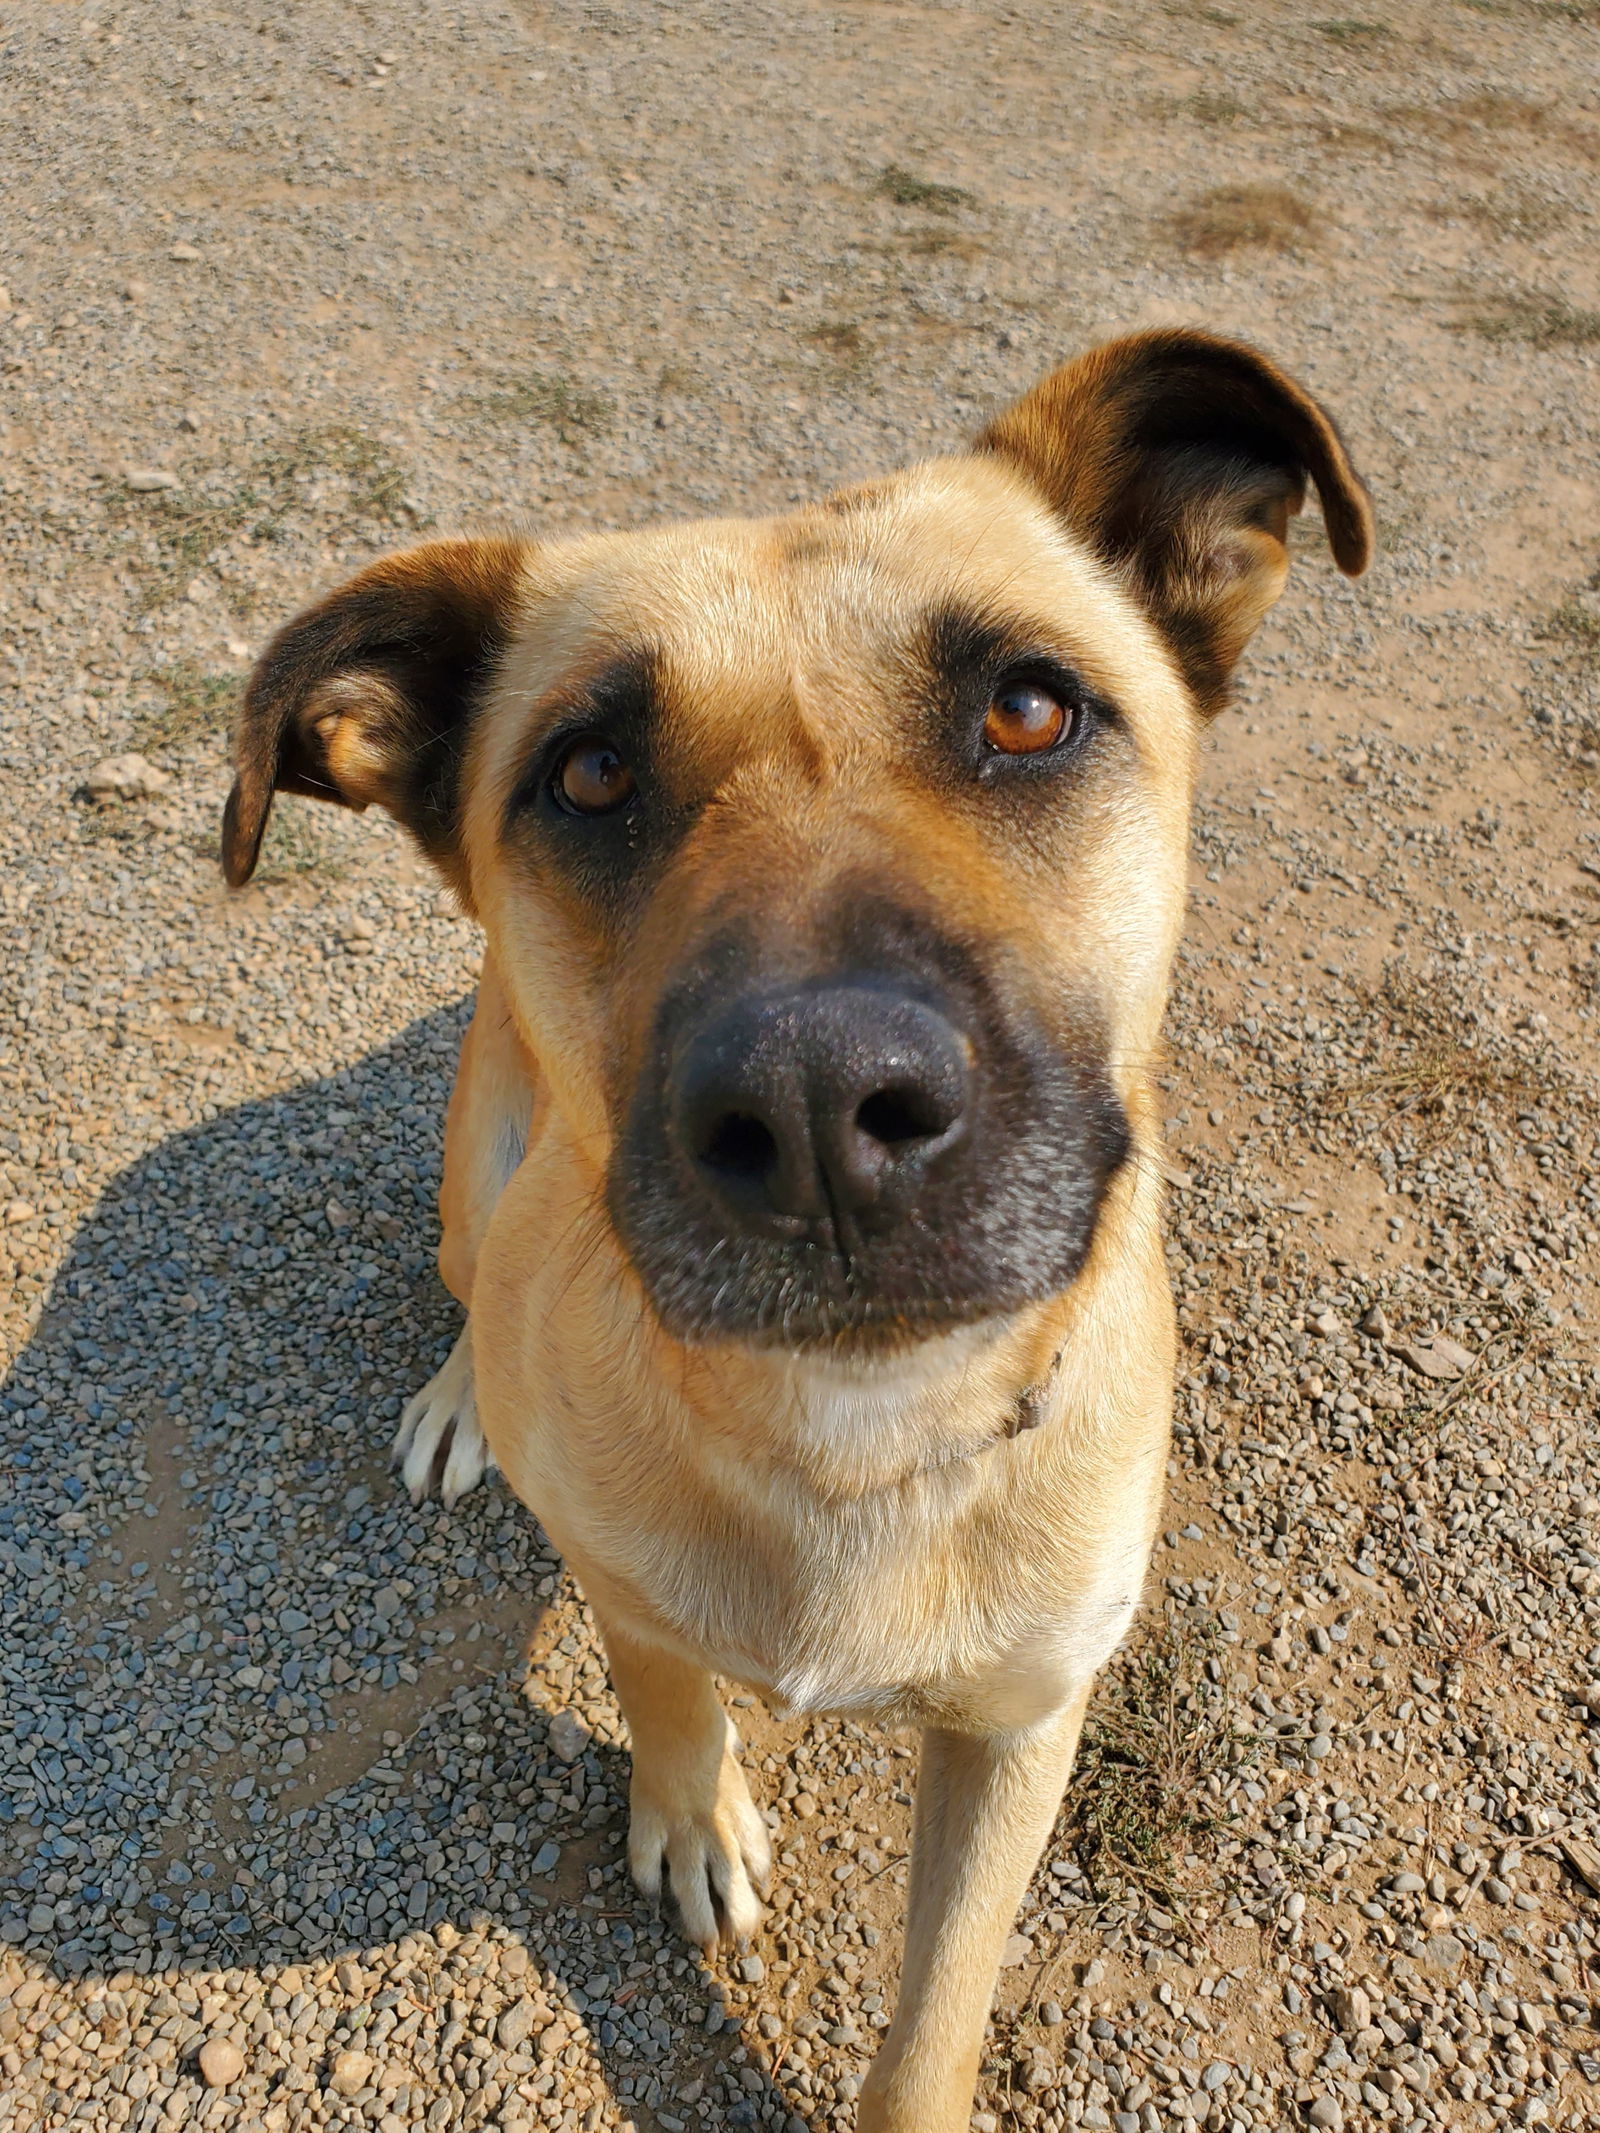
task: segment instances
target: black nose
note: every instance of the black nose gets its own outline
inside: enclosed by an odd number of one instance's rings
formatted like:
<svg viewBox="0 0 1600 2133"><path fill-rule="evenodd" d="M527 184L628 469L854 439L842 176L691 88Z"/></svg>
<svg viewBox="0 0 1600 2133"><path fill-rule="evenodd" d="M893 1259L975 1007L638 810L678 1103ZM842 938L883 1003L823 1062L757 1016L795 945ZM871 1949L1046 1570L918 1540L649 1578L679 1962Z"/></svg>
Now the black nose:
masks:
<svg viewBox="0 0 1600 2133"><path fill-rule="evenodd" d="M904 1209L931 1164L963 1137L970 1100L970 1044L936 1007L902 993L859 981L792 989L742 1001L701 1031L681 1054L669 1098L671 1130L682 1154L740 1222L785 1235L829 1221L842 1233Z"/></svg>

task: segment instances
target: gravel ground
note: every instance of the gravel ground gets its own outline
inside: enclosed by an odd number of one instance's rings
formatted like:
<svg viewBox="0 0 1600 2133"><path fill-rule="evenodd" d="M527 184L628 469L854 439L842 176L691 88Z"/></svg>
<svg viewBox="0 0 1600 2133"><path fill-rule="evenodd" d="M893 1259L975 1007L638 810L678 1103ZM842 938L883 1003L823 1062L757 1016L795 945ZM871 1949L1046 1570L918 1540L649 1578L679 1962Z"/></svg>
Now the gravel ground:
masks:
<svg viewBox="0 0 1600 2133"><path fill-rule="evenodd" d="M1385 555L1360 587L1340 582L1314 533L1213 745L1195 843L1194 914L1171 1025L1172 1259L1186 1339L1169 1517L1140 1631L1098 1700L1077 1782L1008 1950L975 2124L1007 2128L1600 2127L1600 1511L1595 1026L1600 996L1600 452L1595 13L1588 0L1476 0L1349 19L1209 7L544 5L50 6L14 0L0 28L0 721L0 1243L8 1471L0 1477L0 2128L30 2128L842 2128L895 1982L913 1747L740 1710L782 1860L769 1931L714 1976L632 1897L622 1865L624 1746L587 1617L530 1519L496 1487L413 1512L385 1465L399 1409L454 1337L431 1261L443 1101L474 975L475 939L386 823L286 803L255 886L229 899L215 876L226 714L238 675L274 620L353 561L416 532L516 515L555 528L775 505L956 439L1064 355L1116 327L1188 318L1255 336L1327 395L1375 486Z"/></svg>

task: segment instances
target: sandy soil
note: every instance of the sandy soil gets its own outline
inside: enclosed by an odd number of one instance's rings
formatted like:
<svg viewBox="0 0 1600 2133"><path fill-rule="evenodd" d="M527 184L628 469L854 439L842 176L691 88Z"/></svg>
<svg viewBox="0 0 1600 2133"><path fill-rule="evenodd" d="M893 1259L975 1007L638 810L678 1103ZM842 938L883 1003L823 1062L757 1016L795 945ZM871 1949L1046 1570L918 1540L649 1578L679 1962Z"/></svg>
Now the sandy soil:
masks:
<svg viewBox="0 0 1600 2133"><path fill-rule="evenodd" d="M1326 18L1307 6L514 6L12 4L0 19L0 927L0 1268L8 1365L0 1504L0 2127L843 2126L893 1985L914 1755L906 1744L739 1711L783 1860L769 1934L714 1977L632 1898L620 1862L623 1742L584 1613L529 1521L497 1488L413 1513L384 1460L399 1408L454 1336L430 1263L442 1102L474 972L474 940L388 825L288 803L257 884L229 899L214 871L229 700L263 634L340 569L420 530L522 519L550 530L778 505L956 440L1066 354L1127 325L1190 319L1259 339L1335 409L1376 494L1384 553L1368 581L1340 581L1314 529L1210 747L1170 1054L1173 1263L1186 1339L1168 1521L1136 1643L1099 1698L1082 1769L1009 1950L979 2102L980 2127L1599 2126L1597 1748L1600 1711L1596 1026L1600 989L1599 26L1590 0L1474 0ZM93 799L93 766L134 749L161 773L141 797Z"/></svg>

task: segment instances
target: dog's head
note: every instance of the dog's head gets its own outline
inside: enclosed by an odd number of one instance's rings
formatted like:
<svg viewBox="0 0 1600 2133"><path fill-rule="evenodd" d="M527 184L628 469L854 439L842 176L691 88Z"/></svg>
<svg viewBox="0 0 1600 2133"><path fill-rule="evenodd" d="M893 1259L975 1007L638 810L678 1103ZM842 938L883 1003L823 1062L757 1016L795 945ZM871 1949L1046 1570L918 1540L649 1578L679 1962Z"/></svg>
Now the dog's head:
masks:
<svg viewBox="0 0 1600 2133"><path fill-rule="evenodd" d="M1058 371L990 426L969 454L928 463L775 521L710 521L544 547L508 539L436 542L379 562L286 627L262 657L245 700L223 842L229 881L250 876L275 787L393 811L481 917L525 1033L661 1322L681 1338L868 1348L904 1342L1062 1294L1083 1268L1109 1186L1150 1124L1147 1083L1184 896L1187 817L1196 735L1287 572L1286 524L1314 483L1336 561L1359 573L1371 549L1367 498L1326 415L1258 353L1196 333L1161 332L1113 343Z"/></svg>

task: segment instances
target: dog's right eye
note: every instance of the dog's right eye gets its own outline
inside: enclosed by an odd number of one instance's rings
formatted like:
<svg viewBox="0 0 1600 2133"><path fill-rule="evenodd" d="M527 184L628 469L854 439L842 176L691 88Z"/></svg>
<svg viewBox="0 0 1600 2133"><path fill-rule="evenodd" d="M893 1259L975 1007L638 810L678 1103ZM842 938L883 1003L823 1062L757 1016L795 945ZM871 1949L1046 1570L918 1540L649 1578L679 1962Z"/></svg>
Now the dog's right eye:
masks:
<svg viewBox="0 0 1600 2133"><path fill-rule="evenodd" d="M572 742L559 758L552 777L551 792L557 804L569 814L590 817L612 814L626 806L638 790L634 774L617 748L603 736L585 735Z"/></svg>

